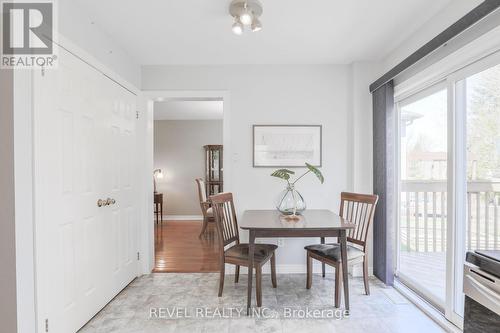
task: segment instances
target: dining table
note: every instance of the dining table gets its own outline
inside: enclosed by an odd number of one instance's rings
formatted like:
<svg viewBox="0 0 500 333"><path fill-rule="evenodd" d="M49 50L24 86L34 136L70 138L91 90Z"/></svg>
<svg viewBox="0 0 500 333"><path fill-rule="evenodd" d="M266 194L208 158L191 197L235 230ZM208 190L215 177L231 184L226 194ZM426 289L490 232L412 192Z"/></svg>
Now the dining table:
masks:
<svg viewBox="0 0 500 333"><path fill-rule="evenodd" d="M242 230L247 230L249 234L249 256L247 298L247 314L249 314L251 307L253 274L255 243L255 238L287 238L294 237L298 238L319 237L323 244L326 237L337 237L341 250L341 259L345 309L349 311L349 294L347 260L347 231L355 228L355 224L351 223L332 211L324 209L307 209L299 215L290 217L283 215L277 210L245 210L239 225ZM323 277L325 268L323 263Z"/></svg>

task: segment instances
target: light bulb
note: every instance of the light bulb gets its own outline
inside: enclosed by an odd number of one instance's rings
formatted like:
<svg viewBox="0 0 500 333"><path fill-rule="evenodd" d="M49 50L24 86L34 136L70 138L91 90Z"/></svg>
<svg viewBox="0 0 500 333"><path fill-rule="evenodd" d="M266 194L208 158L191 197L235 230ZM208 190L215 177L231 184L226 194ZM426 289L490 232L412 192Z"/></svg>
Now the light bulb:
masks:
<svg viewBox="0 0 500 333"><path fill-rule="evenodd" d="M242 24L247 26L251 24L253 19L252 13L247 10L246 10L240 15L239 19Z"/></svg>
<svg viewBox="0 0 500 333"><path fill-rule="evenodd" d="M237 20L232 26L232 29L233 33L237 35L241 35L243 32L243 26L241 22Z"/></svg>
<svg viewBox="0 0 500 333"><path fill-rule="evenodd" d="M253 32L257 32L261 30L262 30L262 25L260 21L261 20L255 19L252 23L251 28Z"/></svg>

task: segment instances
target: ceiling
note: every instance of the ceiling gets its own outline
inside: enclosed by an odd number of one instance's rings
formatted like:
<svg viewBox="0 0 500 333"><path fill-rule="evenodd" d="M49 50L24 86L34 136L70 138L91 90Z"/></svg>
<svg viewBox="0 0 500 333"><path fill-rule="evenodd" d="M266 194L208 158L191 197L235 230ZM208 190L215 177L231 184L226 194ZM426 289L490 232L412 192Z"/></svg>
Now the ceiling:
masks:
<svg viewBox="0 0 500 333"><path fill-rule="evenodd" d="M316 0L311 1L285 0L261 0L264 10L262 17L263 30L257 33L247 32L240 36L233 35L231 28L233 21L228 12L230 0L148 0L134 1L112 0L75 0L90 13L91 19L124 48L139 65L183 65L252 64L322 64L329 63L344 64L356 61L381 60L413 33L423 26L428 20L453 0Z"/></svg>
<svg viewBox="0 0 500 333"><path fill-rule="evenodd" d="M198 120L221 119L223 118L223 101L212 100L208 101L201 101L197 100L193 101L172 100L170 101L154 102L154 120Z"/></svg>

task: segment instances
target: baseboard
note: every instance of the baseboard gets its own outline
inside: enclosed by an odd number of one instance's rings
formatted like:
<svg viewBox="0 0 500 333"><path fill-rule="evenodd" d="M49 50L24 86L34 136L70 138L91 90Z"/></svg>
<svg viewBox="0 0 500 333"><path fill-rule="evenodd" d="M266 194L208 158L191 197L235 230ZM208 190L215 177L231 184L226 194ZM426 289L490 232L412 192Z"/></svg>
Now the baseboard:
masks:
<svg viewBox="0 0 500 333"><path fill-rule="evenodd" d="M277 274L306 274L306 264L279 264L275 266ZM362 268L357 269L358 264L349 268L350 274L354 277L362 277ZM225 271L225 275L231 275L235 273L235 265L230 264L226 264ZM313 264L313 273L321 273L321 263L316 263L318 264ZM263 266L262 272L265 274L270 274L270 265L267 264ZM333 273L335 272L333 267L326 265L325 269L326 273ZM246 267L240 267L240 273L246 273L248 272ZM369 267L369 274L371 277L373 271L372 267Z"/></svg>
<svg viewBox="0 0 500 333"><path fill-rule="evenodd" d="M201 215L165 215L162 217L163 221L169 220L176 221L190 221L197 220L195 221L202 220L203 220L203 216Z"/></svg>

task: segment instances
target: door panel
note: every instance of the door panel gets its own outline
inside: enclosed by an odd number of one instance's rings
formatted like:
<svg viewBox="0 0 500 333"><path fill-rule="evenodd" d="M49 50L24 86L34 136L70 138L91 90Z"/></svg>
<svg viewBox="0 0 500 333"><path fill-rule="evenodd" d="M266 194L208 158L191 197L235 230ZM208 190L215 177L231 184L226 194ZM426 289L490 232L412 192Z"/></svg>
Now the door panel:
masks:
<svg viewBox="0 0 500 333"><path fill-rule="evenodd" d="M463 318L464 312L463 275L462 269L467 251L482 250L500 250L500 110L500 65L496 65L475 73L457 82L456 87L459 103L458 112L464 123L462 137L463 147L456 147L465 153L461 162L464 172L462 181L463 183L464 193L459 193L464 204L463 213L457 220L457 254L455 260L455 266L460 270L455 279L455 312Z"/></svg>
<svg viewBox="0 0 500 333"><path fill-rule="evenodd" d="M61 48L59 54L59 68L45 71L43 77L40 72L34 73L35 195L38 319L39 330L44 331L45 319L49 319L51 332L71 333L79 329L136 276L136 248L135 235L136 217L130 214L135 210L133 168L135 148L135 96ZM109 198L117 200L114 205L97 207L97 200Z"/></svg>
<svg viewBox="0 0 500 333"><path fill-rule="evenodd" d="M399 140L400 156L399 231L398 267L397 274L400 279L437 307L443 309L446 299L446 232L448 223L447 210L448 201L447 190L448 183L447 176L448 163L447 150L447 94L446 87L436 86L398 105L400 121L400 136Z"/></svg>

